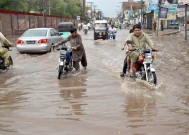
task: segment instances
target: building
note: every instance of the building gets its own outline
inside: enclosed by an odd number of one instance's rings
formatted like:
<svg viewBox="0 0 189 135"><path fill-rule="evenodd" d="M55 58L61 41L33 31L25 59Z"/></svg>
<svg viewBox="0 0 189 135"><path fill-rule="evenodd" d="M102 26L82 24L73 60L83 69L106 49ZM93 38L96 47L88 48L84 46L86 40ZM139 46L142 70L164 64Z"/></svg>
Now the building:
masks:
<svg viewBox="0 0 189 135"><path fill-rule="evenodd" d="M139 22L139 15L138 17L139 13L139 9L138 11L139 6L137 2L127 1L129 2L122 2L122 10L124 14L124 19L131 24L135 24Z"/></svg>

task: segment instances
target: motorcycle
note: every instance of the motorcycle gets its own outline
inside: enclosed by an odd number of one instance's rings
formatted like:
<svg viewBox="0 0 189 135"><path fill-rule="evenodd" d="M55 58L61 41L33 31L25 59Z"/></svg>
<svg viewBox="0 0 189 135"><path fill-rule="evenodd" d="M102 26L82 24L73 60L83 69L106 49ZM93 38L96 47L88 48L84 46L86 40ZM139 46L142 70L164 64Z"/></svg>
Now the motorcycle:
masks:
<svg viewBox="0 0 189 135"><path fill-rule="evenodd" d="M113 39L115 40L115 33L109 33L109 38L110 40Z"/></svg>
<svg viewBox="0 0 189 135"><path fill-rule="evenodd" d="M134 66L136 70L134 73L134 79L140 78L139 79L147 81L148 83L153 85L157 85L157 78L155 70L152 65L155 58L155 55L151 53L154 52L154 51L150 49L147 49L145 50L141 53L139 55L138 60L135 64Z"/></svg>
<svg viewBox="0 0 189 135"><path fill-rule="evenodd" d="M84 29L84 34L87 35L88 31L88 29Z"/></svg>
<svg viewBox="0 0 189 135"><path fill-rule="evenodd" d="M7 68L4 63L4 61L5 61L3 57L0 56L0 68L1 70L5 70L9 68L8 67L12 66L13 66L13 61L11 56L10 55L8 59L9 61L9 65ZM11 50L8 48L10 47L4 46L1 47L7 48L10 52Z"/></svg>
<svg viewBox="0 0 189 135"><path fill-rule="evenodd" d="M71 47L69 50L68 47L64 44L57 49L58 50L60 50L59 64L58 73L58 79L60 79L61 75L63 75L64 72L67 72L72 71L73 67L72 55L72 51Z"/></svg>

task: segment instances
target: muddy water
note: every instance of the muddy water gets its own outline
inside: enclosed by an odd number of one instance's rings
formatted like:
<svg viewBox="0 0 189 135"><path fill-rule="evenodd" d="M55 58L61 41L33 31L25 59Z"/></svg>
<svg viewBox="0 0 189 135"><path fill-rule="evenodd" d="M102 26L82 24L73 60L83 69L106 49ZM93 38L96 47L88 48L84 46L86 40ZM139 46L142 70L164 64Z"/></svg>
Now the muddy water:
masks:
<svg viewBox="0 0 189 135"><path fill-rule="evenodd" d="M31 135L35 134L44 135L136 135L187 135L189 132L189 78L188 68L189 70L189 50L188 43L183 42L179 36L172 36L162 37L158 39L151 34L152 38L160 52L157 53L157 60L153 63L157 73L158 83L157 87L152 87L142 81L133 81L128 78L122 79L119 77L122 67L123 60L125 55L121 48L124 40L128 33L128 30L123 30L118 32L117 41L107 41L99 40L94 42L92 30L85 36L81 33L86 50L88 61L88 66L87 70L81 69L80 73L71 73L64 76L59 81L57 78L57 67L59 55L57 51L41 55L37 55L19 54L14 47L11 53L14 58L14 67L8 71L0 74L0 135Z"/></svg>

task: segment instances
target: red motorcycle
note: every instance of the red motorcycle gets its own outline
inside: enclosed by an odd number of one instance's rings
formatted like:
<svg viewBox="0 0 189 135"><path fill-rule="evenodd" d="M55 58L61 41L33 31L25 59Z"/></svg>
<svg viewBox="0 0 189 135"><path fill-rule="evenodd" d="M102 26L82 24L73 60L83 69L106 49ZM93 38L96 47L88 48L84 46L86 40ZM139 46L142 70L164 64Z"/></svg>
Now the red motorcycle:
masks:
<svg viewBox="0 0 189 135"><path fill-rule="evenodd" d="M157 85L157 78L155 70L152 66L153 62L155 58L155 57L156 56L151 53L154 52L154 51L150 49L147 49L143 51L144 52L139 53L138 61L136 62L134 66L136 70L134 73L134 78L138 78L139 79L144 80L150 83L150 84ZM128 67L129 69L129 66Z"/></svg>

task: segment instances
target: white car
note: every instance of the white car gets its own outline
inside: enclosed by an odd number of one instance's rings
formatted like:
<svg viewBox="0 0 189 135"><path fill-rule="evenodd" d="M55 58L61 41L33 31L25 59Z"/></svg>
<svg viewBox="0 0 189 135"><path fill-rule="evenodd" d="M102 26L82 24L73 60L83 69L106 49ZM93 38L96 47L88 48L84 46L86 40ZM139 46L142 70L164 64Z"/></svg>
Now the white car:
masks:
<svg viewBox="0 0 189 135"><path fill-rule="evenodd" d="M59 33L53 28L33 28L25 31L22 35L22 36L17 39L17 43L16 47L18 51L18 52L23 53L31 53L46 52L50 52L53 44L54 44L64 39L59 35Z"/></svg>

